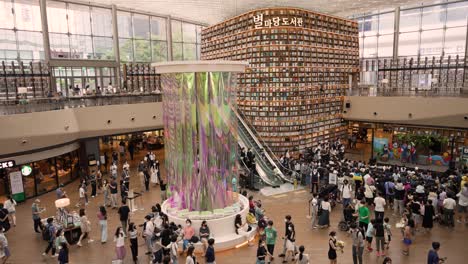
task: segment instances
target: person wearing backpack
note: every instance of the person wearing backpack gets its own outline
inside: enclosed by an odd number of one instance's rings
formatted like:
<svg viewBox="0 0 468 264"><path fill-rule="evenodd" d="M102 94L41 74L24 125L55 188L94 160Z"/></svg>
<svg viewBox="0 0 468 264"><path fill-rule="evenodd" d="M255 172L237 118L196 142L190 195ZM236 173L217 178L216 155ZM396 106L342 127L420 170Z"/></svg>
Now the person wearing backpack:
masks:
<svg viewBox="0 0 468 264"><path fill-rule="evenodd" d="M56 230L53 224L53 218L48 218L46 227L43 230L43 239L48 242L48 245L45 251L42 255L44 256L48 255L49 251L52 250L52 257L57 257L55 243L56 234Z"/></svg>

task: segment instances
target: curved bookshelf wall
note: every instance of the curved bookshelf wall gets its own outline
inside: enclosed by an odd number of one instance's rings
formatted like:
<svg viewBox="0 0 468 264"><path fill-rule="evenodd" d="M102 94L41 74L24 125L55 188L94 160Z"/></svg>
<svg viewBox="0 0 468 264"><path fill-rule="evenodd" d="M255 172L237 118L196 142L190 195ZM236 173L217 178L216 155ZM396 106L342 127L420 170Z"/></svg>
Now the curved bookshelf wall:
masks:
<svg viewBox="0 0 468 264"><path fill-rule="evenodd" d="M359 47L357 22L301 9L291 8L271 8L256 10L240 15L208 28L202 31L202 39L201 56L203 60L244 60L250 63L245 73L238 76L238 106L250 124L254 126L258 133L274 152L279 156L287 150L300 149L313 146L321 140L331 140L346 133L346 128L341 122L345 90L349 88L350 75L357 79L359 68Z"/></svg>

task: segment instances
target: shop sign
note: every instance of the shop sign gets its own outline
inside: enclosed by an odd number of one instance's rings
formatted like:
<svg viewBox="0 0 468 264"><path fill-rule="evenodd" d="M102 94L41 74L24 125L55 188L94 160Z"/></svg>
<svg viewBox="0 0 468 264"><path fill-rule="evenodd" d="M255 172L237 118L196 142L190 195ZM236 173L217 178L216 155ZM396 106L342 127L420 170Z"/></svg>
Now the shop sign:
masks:
<svg viewBox="0 0 468 264"><path fill-rule="evenodd" d="M0 162L0 169L11 168L15 166L16 165L14 160L9 160L11 161L4 161Z"/></svg>
<svg viewBox="0 0 468 264"><path fill-rule="evenodd" d="M32 169L31 166L27 165L23 165L25 166L22 166L21 171L22 175L27 176L28 176L32 173Z"/></svg>
<svg viewBox="0 0 468 264"><path fill-rule="evenodd" d="M22 177L22 172L16 171L9 174L10 178L10 186L11 192L13 199L14 199L19 202L25 200L25 196Z"/></svg>
<svg viewBox="0 0 468 264"><path fill-rule="evenodd" d="M255 25L255 29L264 28L269 28L283 26L291 26L302 27L303 25L303 18L301 17L291 17L293 18L287 17L282 18L280 17L273 17L269 19L265 20L264 21L264 17L262 13L259 14L253 17L253 20Z"/></svg>

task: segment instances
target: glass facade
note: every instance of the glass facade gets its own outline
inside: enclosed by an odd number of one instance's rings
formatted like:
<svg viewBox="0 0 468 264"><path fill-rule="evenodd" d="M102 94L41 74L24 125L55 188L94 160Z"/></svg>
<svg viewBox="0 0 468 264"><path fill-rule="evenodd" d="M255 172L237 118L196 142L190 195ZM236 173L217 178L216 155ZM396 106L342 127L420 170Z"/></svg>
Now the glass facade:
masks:
<svg viewBox="0 0 468 264"><path fill-rule="evenodd" d="M176 20L171 20L172 40L172 52L173 60L196 60L200 59L201 35L201 31L203 27L197 25L186 23Z"/></svg>
<svg viewBox="0 0 468 264"><path fill-rule="evenodd" d="M399 27L398 56L403 57L427 57L454 56L458 55L464 58L466 41L468 6L468 0L454 3L441 3L437 5L420 7L405 9L401 9L400 14ZM361 58L388 58L393 56L394 23L395 17L394 11L385 13L375 14L363 17L357 19L359 23L360 49L360 54Z"/></svg>
<svg viewBox="0 0 468 264"><path fill-rule="evenodd" d="M119 34L119 38L120 60L123 62L152 62L167 61L168 57L166 27L166 19L164 18L151 16L128 12L118 11L117 16L117 22Z"/></svg>
<svg viewBox="0 0 468 264"><path fill-rule="evenodd" d="M51 0L46 2L51 59L111 60L115 60L115 57L112 14L111 7L100 7L78 3ZM44 60L44 48L39 0L0 0L0 61L20 61L27 62ZM170 60L168 48L169 44L167 38L167 18L123 11L119 9L116 22L118 27L120 59L123 63L130 62L158 62ZM177 32L172 34L179 36L174 46L176 58L190 60L199 59L201 26L180 21L176 21L180 24L175 27Z"/></svg>
<svg viewBox="0 0 468 264"><path fill-rule="evenodd" d="M63 154L59 156L37 161L30 163L20 164L12 168L0 170L0 197L6 197L10 192L10 180L9 182L10 173L20 171L23 166L28 166L32 168L32 173L29 175L22 175L23 186L26 198L33 197L56 189L61 184L67 184L79 177L79 149L68 153Z"/></svg>

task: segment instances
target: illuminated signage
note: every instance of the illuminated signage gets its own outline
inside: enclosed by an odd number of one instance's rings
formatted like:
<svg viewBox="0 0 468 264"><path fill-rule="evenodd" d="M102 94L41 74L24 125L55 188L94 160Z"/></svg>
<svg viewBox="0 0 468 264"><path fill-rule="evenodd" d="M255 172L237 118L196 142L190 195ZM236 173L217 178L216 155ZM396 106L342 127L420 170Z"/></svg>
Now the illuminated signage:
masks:
<svg viewBox="0 0 468 264"><path fill-rule="evenodd" d="M303 25L303 21L302 17L286 17L282 18L278 17L274 17L269 19L264 20L263 14L259 14L255 16L254 15L253 19L255 26L256 29L263 28L267 28L283 26L293 26L302 27Z"/></svg>
<svg viewBox="0 0 468 264"><path fill-rule="evenodd" d="M16 165L14 160L9 160L11 161L4 161L0 162L0 169L11 168L15 166Z"/></svg>
<svg viewBox="0 0 468 264"><path fill-rule="evenodd" d="M31 166L27 165L24 165L23 167L22 165L21 172L23 176L28 176L32 173L32 169Z"/></svg>

